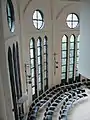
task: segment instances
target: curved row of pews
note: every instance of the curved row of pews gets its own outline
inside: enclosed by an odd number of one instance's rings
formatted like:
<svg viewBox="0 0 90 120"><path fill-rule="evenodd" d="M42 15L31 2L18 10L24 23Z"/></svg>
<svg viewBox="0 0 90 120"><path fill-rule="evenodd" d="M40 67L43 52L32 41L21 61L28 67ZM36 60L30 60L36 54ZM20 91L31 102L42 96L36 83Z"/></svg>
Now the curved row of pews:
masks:
<svg viewBox="0 0 90 120"><path fill-rule="evenodd" d="M46 120L52 120L53 115L57 107L59 107L59 113L58 120L67 120L67 114L70 109L74 103L81 99L85 97L87 97L87 95L83 86L88 86L90 85L90 81L89 80L85 81L83 80L82 82L78 82L71 84L64 85L60 84L59 84L55 86L54 86L46 91L44 93L34 100L30 106L28 115L27 120L39 120L37 119ZM40 115L38 119L38 112L39 114L42 110L43 109L44 109L43 114L43 115L40 119Z"/></svg>

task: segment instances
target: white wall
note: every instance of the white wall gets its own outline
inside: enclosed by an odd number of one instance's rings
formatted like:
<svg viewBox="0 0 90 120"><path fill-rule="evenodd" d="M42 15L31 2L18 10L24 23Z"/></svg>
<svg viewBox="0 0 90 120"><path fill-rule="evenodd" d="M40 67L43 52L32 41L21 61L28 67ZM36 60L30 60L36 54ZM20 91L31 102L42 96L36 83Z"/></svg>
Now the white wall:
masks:
<svg viewBox="0 0 90 120"><path fill-rule="evenodd" d="M56 75L52 77L54 78L53 81L54 84L59 83L60 83L61 79L61 43L62 37L65 33L68 37L68 41L69 40L71 35L74 34L76 35L74 36L78 36L79 34L79 26L80 28L79 24L78 27L74 29L71 29L67 26L66 21L67 15L71 13L75 13L79 16L80 15L79 10L79 3L75 2L69 2L63 1L65 2L61 1L63 2L56 0L55 1L53 0L53 18L54 16L53 25L54 26L53 29L54 27L53 34L53 50L57 55L57 57L56 58L59 64L58 65L58 69L56 69Z"/></svg>
<svg viewBox="0 0 90 120"><path fill-rule="evenodd" d="M84 77L85 75L85 77L90 79L90 57L89 53L90 49L90 2L85 2L85 1L81 4L80 15L80 19L81 17L80 22L80 40L81 38L80 45L80 52L79 67L79 71Z"/></svg>
<svg viewBox="0 0 90 120"><path fill-rule="evenodd" d="M39 36L43 39L45 35L48 37L48 59L49 69L48 67L49 73L49 87L51 87L53 85L60 83L61 79L61 60L60 62L61 52L60 53L61 47L60 49L61 39L64 34L66 34L70 39L70 35L75 34L76 34L76 37L79 33L79 27L74 30L70 30L67 26L65 21L68 14L74 12L79 15L79 4L74 2L62 2L58 0L36 0L38 1L32 0L28 5L28 0L12 0L13 6L14 6L15 16L15 32L13 33L11 33L8 27L7 21L6 10L6 1L8 0L1 0L0 2L2 1L0 9L0 34L0 61L1 77L2 91L2 99L4 96L4 100L6 101L3 101L0 99L2 102L5 102L5 111L6 116L4 116L3 120L13 120L12 105L12 101L10 93L9 77L8 73L7 54L8 46L11 46L13 42L18 41L19 43L20 56L21 76L22 83L23 93L26 92L25 70L24 65L25 63L29 63L29 42L32 37L34 37L36 41L37 40ZM41 30L39 31L34 28L32 21L32 15L34 11L34 10L39 9L44 13L45 27ZM58 69L56 69L56 73L54 76L54 52L57 54L56 59L58 62ZM30 96L31 92L29 92L29 104L32 102L30 98L32 98ZM4 108L1 109L0 110L2 113L4 110ZM28 105L26 103L26 112L27 110Z"/></svg>
<svg viewBox="0 0 90 120"><path fill-rule="evenodd" d="M27 0L25 1L23 0L20 5L21 19L22 37L22 49L23 47L22 51L23 59L23 63L29 63L29 42L32 37L34 37L36 41L38 37L41 36L42 40L46 34L47 38L48 37L49 54L48 58L49 66L49 87L51 87L53 85L60 83L61 79L61 60L60 62L61 54L61 46L60 48L61 40L62 36L65 34L69 37L68 40L72 34L75 34L77 37L79 34L79 26L76 28L72 30L68 28L66 22L66 18L69 13L75 13L79 16L80 15L79 10L79 3L73 2L62 2L58 0L44 0L32 1L28 4L27 5L28 1ZM43 29L39 31L35 28L32 21L32 17L33 13L36 9L40 9L42 11L44 15L45 25ZM58 69L56 69L56 73L54 76L54 53L56 53L56 59L58 62ZM24 68L23 69L24 71Z"/></svg>
<svg viewBox="0 0 90 120"><path fill-rule="evenodd" d="M0 77L1 77L0 81L0 85L3 87L0 87L0 94L1 92L0 96L1 94L0 99L0 106L2 103L3 107L1 105L0 109L1 113L0 111L0 118L1 118L0 120L14 120L12 109L13 109L11 97L10 86L9 81L10 81L9 77L10 78L8 74L8 70L7 66L8 66L7 62L7 58L6 56L8 53L8 49L5 48L6 46L9 47L15 39L16 37L16 39L19 43L21 42L20 39L20 29L19 16L19 12L18 14L17 9L16 0L12 0L13 6L14 4L15 18L15 32L13 33L10 32L7 21L6 6L6 1L8 0L0 0L0 68L1 72ZM21 64L21 53L20 55L20 66ZM19 44L19 50L22 50L20 49L21 45L22 44ZM6 42L10 43L9 44L5 46ZM12 42L9 42L9 40L10 38ZM24 78L22 76L21 74L21 78ZM23 79L22 80L22 85L23 83ZM18 41L17 39L18 36Z"/></svg>

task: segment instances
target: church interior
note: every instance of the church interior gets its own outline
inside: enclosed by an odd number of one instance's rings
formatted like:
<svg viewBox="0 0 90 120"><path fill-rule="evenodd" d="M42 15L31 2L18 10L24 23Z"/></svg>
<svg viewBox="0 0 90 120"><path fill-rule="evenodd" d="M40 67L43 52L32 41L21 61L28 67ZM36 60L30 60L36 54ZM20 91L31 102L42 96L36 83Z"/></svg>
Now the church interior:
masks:
<svg viewBox="0 0 90 120"><path fill-rule="evenodd" d="M0 120L90 120L90 71L90 58L89 54L90 46L89 47L90 39L90 0L28 0L0 0L0 62Z"/></svg>

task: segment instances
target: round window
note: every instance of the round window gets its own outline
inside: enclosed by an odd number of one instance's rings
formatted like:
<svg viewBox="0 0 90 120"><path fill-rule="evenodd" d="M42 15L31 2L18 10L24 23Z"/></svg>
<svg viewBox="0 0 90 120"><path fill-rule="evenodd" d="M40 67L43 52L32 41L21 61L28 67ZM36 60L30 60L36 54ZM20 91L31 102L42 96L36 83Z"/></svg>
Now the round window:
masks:
<svg viewBox="0 0 90 120"><path fill-rule="evenodd" d="M69 28L73 28L77 27L78 23L79 23L79 19L77 15L73 13L69 14L67 17L67 21L66 21Z"/></svg>
<svg viewBox="0 0 90 120"><path fill-rule="evenodd" d="M7 0L6 10L7 14L7 19L8 25L10 29L11 32L14 32L15 28L15 22L14 9L13 5L11 0Z"/></svg>
<svg viewBox="0 0 90 120"><path fill-rule="evenodd" d="M33 23L34 27L38 29L39 30L43 28L44 27L44 23L43 14L40 10L35 10L33 14Z"/></svg>

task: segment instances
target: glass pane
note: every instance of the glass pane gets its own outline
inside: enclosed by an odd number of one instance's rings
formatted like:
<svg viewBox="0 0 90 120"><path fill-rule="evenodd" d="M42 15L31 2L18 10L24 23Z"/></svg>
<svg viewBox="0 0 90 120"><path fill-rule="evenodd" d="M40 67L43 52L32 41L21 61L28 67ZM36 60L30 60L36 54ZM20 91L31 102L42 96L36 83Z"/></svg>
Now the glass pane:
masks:
<svg viewBox="0 0 90 120"><path fill-rule="evenodd" d="M73 28L75 28L78 24L78 22L73 22Z"/></svg>
<svg viewBox="0 0 90 120"><path fill-rule="evenodd" d="M67 48L66 44L67 45L68 44L64 43L62 45L62 50L66 50Z"/></svg>
<svg viewBox="0 0 90 120"><path fill-rule="evenodd" d="M68 27L71 28L72 28L72 22L67 22Z"/></svg>
<svg viewBox="0 0 90 120"><path fill-rule="evenodd" d="M70 65L70 70L68 71L73 71L73 65Z"/></svg>
<svg viewBox="0 0 90 120"><path fill-rule="evenodd" d="M8 16L12 17L11 16L10 7L8 3L7 4Z"/></svg>
<svg viewBox="0 0 90 120"><path fill-rule="evenodd" d="M80 51L78 49L77 52L77 56L79 56Z"/></svg>
<svg viewBox="0 0 90 120"><path fill-rule="evenodd" d="M38 21L34 20L33 19L33 23L36 28L38 28Z"/></svg>
<svg viewBox="0 0 90 120"><path fill-rule="evenodd" d="M14 32L15 28L14 20L12 23L11 32Z"/></svg>
<svg viewBox="0 0 90 120"><path fill-rule="evenodd" d="M73 72L69 72L69 78L72 78L73 76Z"/></svg>
<svg viewBox="0 0 90 120"><path fill-rule="evenodd" d="M41 90L41 83L39 83L39 90Z"/></svg>
<svg viewBox="0 0 90 120"><path fill-rule="evenodd" d="M33 19L37 19L37 11L35 11L33 15Z"/></svg>
<svg viewBox="0 0 90 120"><path fill-rule="evenodd" d="M74 51L72 50L70 50L70 52L69 56L72 57L74 56Z"/></svg>
<svg viewBox="0 0 90 120"><path fill-rule="evenodd" d="M33 48L33 42L34 42L32 38L30 41L30 48Z"/></svg>
<svg viewBox="0 0 90 120"><path fill-rule="evenodd" d="M34 69L31 69L31 77L34 77Z"/></svg>
<svg viewBox="0 0 90 120"><path fill-rule="evenodd" d="M40 45L41 40L38 38L37 43L37 47L41 46Z"/></svg>
<svg viewBox="0 0 90 120"><path fill-rule="evenodd" d="M46 46L44 46L44 53L46 53L47 49L46 51Z"/></svg>
<svg viewBox="0 0 90 120"><path fill-rule="evenodd" d="M44 40L44 45L47 45L47 41L45 37Z"/></svg>
<svg viewBox="0 0 90 120"><path fill-rule="evenodd" d="M33 58L34 58L34 54L33 49L30 49L30 57Z"/></svg>
<svg viewBox="0 0 90 120"><path fill-rule="evenodd" d="M42 20L42 17L40 12L38 12L38 20Z"/></svg>
<svg viewBox="0 0 90 120"><path fill-rule="evenodd" d="M76 72L76 76L79 76L79 74L77 70Z"/></svg>
<svg viewBox="0 0 90 120"><path fill-rule="evenodd" d="M32 87L32 95L36 94L35 93L35 87Z"/></svg>
<svg viewBox="0 0 90 120"><path fill-rule="evenodd" d="M40 55L40 47L37 48L38 56Z"/></svg>
<svg viewBox="0 0 90 120"><path fill-rule="evenodd" d="M64 72L61 76L61 79L65 79L65 73Z"/></svg>
<svg viewBox="0 0 90 120"><path fill-rule="evenodd" d="M66 72L66 66L62 66L62 72Z"/></svg>
<svg viewBox="0 0 90 120"><path fill-rule="evenodd" d="M38 21L38 29L40 29L42 27L43 23L42 21Z"/></svg>
<svg viewBox="0 0 90 120"><path fill-rule="evenodd" d="M35 80L36 79L32 78L32 86L35 86Z"/></svg>
<svg viewBox="0 0 90 120"><path fill-rule="evenodd" d="M38 78L38 82L41 82L41 75L39 73Z"/></svg>
<svg viewBox="0 0 90 120"><path fill-rule="evenodd" d="M78 21L78 17L74 14L73 15L73 21Z"/></svg>
<svg viewBox="0 0 90 120"><path fill-rule="evenodd" d="M62 39L62 42L67 42L67 37L64 35Z"/></svg>
<svg viewBox="0 0 90 120"><path fill-rule="evenodd" d="M79 61L79 57L77 57L77 64Z"/></svg>
<svg viewBox="0 0 90 120"><path fill-rule="evenodd" d="M73 64L73 58L68 59L70 60L70 64Z"/></svg>
<svg viewBox="0 0 90 120"><path fill-rule="evenodd" d="M40 55L38 58L38 66L41 62L40 61Z"/></svg>
<svg viewBox="0 0 90 120"><path fill-rule="evenodd" d="M62 51L62 58L65 58L66 56L66 51Z"/></svg>
<svg viewBox="0 0 90 120"><path fill-rule="evenodd" d="M8 23L11 30L11 26L12 22L11 24L11 18L8 18Z"/></svg>
<svg viewBox="0 0 90 120"><path fill-rule="evenodd" d="M38 72L40 75L41 71L41 66L38 66Z"/></svg>
<svg viewBox="0 0 90 120"><path fill-rule="evenodd" d="M62 65L66 65L66 59L62 59Z"/></svg>
<svg viewBox="0 0 90 120"><path fill-rule="evenodd" d="M44 62L46 62L46 54L44 54Z"/></svg>
<svg viewBox="0 0 90 120"><path fill-rule="evenodd" d="M67 21L72 21L72 14L69 14L67 18Z"/></svg>
<svg viewBox="0 0 90 120"><path fill-rule="evenodd" d="M70 43L70 49L74 49L74 43Z"/></svg>
<svg viewBox="0 0 90 120"><path fill-rule="evenodd" d="M39 28L42 29L43 28L45 24L43 20L42 22L42 26Z"/></svg>
<svg viewBox="0 0 90 120"><path fill-rule="evenodd" d="M31 67L30 65L30 67L33 68L34 66L34 59L31 59L30 62Z"/></svg>
<svg viewBox="0 0 90 120"><path fill-rule="evenodd" d="M75 36L71 35L70 42L73 42L74 44L74 37Z"/></svg>

